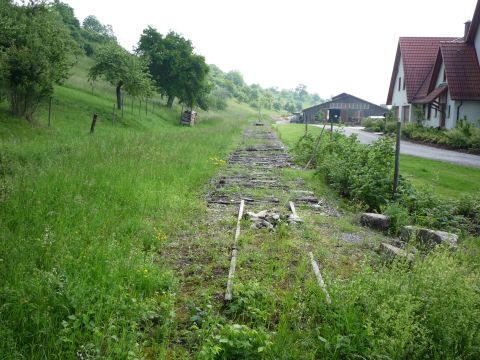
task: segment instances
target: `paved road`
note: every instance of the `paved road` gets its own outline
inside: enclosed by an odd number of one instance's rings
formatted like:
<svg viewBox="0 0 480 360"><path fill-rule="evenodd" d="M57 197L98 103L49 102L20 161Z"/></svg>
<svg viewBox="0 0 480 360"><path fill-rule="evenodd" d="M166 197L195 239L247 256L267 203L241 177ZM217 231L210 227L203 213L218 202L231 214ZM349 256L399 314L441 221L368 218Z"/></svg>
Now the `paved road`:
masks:
<svg viewBox="0 0 480 360"><path fill-rule="evenodd" d="M424 145L421 145L401 140L401 153L404 154L416 156L429 159L442 161L462 165L480 168L480 156L448 150L441 149ZM366 132L362 130L362 127L344 127L345 134L348 135L356 134L360 142L364 144L368 144L373 142L380 138L381 134ZM322 126L320 125L312 125L315 126Z"/></svg>

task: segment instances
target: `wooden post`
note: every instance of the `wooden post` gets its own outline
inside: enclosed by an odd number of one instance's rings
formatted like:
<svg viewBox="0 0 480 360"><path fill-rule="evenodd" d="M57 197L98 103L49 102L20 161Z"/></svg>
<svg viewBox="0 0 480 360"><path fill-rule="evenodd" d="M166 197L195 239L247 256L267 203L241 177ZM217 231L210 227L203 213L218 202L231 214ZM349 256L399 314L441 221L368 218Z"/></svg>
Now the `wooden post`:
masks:
<svg viewBox="0 0 480 360"><path fill-rule="evenodd" d="M244 201L242 198L240 205L237 221L237 225L235 235L230 267L227 282L227 286L225 295L224 300L227 301L231 301L233 297L233 281L235 272L236 264L236 260L238 252L237 249L237 243L240 236L240 227L244 209Z"/></svg>
<svg viewBox="0 0 480 360"><path fill-rule="evenodd" d="M112 114L112 125L114 125L115 121L115 104L113 105Z"/></svg>
<svg viewBox="0 0 480 360"><path fill-rule="evenodd" d="M231 261L228 278L227 283L227 287L225 295L225 301L231 301L233 297L233 281L236 265L237 249L233 249L232 252L232 256Z"/></svg>
<svg viewBox="0 0 480 360"><path fill-rule="evenodd" d="M51 122L52 108L52 102L53 98L51 96L49 100L48 118L48 124L49 128L51 126Z"/></svg>
<svg viewBox="0 0 480 360"><path fill-rule="evenodd" d="M399 179L400 163L400 148L401 142L400 144L401 136L401 122L399 119L397 122L396 140L395 157L394 177L393 188L393 198L396 199L397 197L397 191Z"/></svg>
<svg viewBox="0 0 480 360"><path fill-rule="evenodd" d="M329 305L332 301L328 292L322 276L319 269L317 262L314 260L313 253L309 251L309 255L312 267L316 276L318 283L320 287L325 294L326 296L326 300Z"/></svg>
<svg viewBox="0 0 480 360"><path fill-rule="evenodd" d="M93 134L95 129L96 124L98 115L94 113L91 125L90 133Z"/></svg>
<svg viewBox="0 0 480 360"><path fill-rule="evenodd" d="M234 245L235 249L236 248L238 240L240 236L240 231L241 219L243 215L244 207L244 201L242 198L240 205L239 213L238 215L237 222L237 226L235 234Z"/></svg>

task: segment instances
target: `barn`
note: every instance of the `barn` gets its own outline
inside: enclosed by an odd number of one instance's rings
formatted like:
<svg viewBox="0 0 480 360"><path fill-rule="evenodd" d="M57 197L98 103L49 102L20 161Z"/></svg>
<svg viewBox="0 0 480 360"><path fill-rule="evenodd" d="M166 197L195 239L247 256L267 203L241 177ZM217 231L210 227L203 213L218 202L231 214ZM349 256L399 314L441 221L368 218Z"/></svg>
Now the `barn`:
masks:
<svg viewBox="0 0 480 360"><path fill-rule="evenodd" d="M387 109L346 93L343 93L332 98L332 100L303 110L303 119L309 123L318 122L318 113L321 111L326 119L329 109L337 109L341 110L341 119L342 123L359 124L363 118L374 116L383 116Z"/></svg>

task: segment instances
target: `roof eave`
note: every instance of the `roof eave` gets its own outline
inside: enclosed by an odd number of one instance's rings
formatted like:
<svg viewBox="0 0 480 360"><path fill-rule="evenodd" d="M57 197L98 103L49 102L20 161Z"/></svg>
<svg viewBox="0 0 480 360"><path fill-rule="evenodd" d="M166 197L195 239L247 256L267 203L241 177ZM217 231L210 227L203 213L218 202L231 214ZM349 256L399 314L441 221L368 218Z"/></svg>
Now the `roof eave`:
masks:
<svg viewBox="0 0 480 360"><path fill-rule="evenodd" d="M476 35L480 24L480 1L477 1L477 3L470 27L467 35L466 42L470 44L473 44Z"/></svg>
<svg viewBox="0 0 480 360"><path fill-rule="evenodd" d="M400 39L398 42L397 50L392 73L387 100L386 104L388 105L392 105L393 95L395 85L398 72L401 55L400 44Z"/></svg>

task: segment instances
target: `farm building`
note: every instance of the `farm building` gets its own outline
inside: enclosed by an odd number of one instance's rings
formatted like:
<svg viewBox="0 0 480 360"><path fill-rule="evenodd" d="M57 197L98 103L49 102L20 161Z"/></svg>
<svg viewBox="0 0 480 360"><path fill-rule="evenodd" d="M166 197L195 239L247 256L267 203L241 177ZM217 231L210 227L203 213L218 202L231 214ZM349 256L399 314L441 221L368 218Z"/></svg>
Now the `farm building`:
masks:
<svg viewBox="0 0 480 360"><path fill-rule="evenodd" d="M337 109L341 110L341 121L344 123L359 124L362 119L371 116L383 116L387 110L384 108L346 93L343 93L332 98L332 100L303 110L303 118L307 120L310 123L317 121L318 113L321 112L324 114L324 118L327 118L328 110L331 109Z"/></svg>

